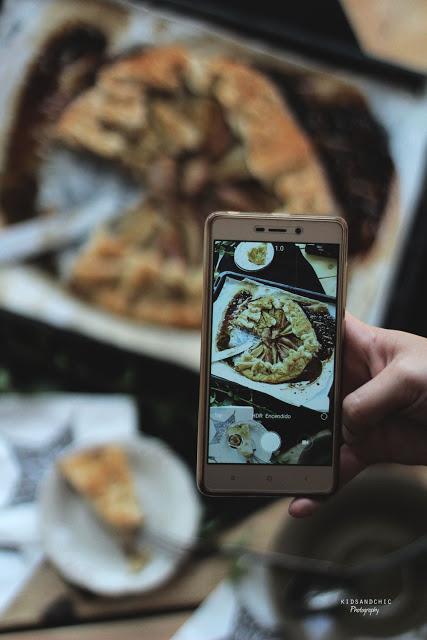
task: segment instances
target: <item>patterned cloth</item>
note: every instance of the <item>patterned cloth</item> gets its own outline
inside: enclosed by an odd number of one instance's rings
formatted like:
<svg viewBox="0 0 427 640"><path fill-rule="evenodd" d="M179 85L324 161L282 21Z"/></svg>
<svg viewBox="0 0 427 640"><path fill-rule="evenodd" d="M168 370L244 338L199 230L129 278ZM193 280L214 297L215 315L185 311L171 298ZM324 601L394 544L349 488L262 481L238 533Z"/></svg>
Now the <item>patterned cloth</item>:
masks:
<svg viewBox="0 0 427 640"><path fill-rule="evenodd" d="M42 477L64 449L71 445L84 442L93 443L133 436L137 430L137 420L136 411L132 400L123 396L106 396L67 394L45 394L36 396L6 395L0 399L0 613L5 610L43 558L39 533L37 507L37 495Z"/></svg>

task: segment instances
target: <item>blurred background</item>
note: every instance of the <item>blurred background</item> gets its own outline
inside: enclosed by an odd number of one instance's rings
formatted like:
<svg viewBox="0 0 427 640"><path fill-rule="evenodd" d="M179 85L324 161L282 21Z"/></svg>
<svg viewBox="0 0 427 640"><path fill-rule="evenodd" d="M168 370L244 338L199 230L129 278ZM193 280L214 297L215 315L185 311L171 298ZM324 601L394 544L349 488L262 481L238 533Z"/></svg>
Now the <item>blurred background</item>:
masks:
<svg viewBox="0 0 427 640"><path fill-rule="evenodd" d="M0 385L0 485L0 632L11 638L172 638L185 639L394 637L411 631L414 637L427 637L425 580L410 568L363 584L352 597L389 598L396 604L370 616L351 614L348 606L307 615L309 579L215 556L207 558L173 549L141 584L126 574L118 559L108 561L108 541L90 552L88 540L101 533L84 510L80 532L72 504L63 503L54 461L68 446L131 441L156 447L170 474L159 465L141 476L143 502L164 505L153 518L160 528L180 532L185 552L197 535L247 545L262 552L274 548L304 556L341 560L371 559L426 534L425 488L427 476L423 469L382 469L362 480L343 502L333 500L328 514L298 528L286 517L286 500L205 498L194 491L199 367L202 243L202 225L207 214L216 209L334 213L345 216L350 230L349 310L369 323L427 335L423 286L427 265L426 178L427 102L425 78L427 6L423 0L300 0L296 3L179 0L128 3L111 0L11 0L2 2L0 29ZM236 74L227 78L230 102L209 86L208 62L218 57L241 64L249 86L252 73L282 100L284 113L307 148L306 166L298 164L297 142L289 140L290 165L271 176L251 156L262 155L263 141L240 139L233 119L254 98ZM69 566L90 555L106 567L98 583L83 560L76 578ZM316 585L326 604L344 593L340 585ZM325 266L321 257L313 266L320 279ZM182 516L187 499L192 515ZM229 405L231 392L220 401Z"/></svg>

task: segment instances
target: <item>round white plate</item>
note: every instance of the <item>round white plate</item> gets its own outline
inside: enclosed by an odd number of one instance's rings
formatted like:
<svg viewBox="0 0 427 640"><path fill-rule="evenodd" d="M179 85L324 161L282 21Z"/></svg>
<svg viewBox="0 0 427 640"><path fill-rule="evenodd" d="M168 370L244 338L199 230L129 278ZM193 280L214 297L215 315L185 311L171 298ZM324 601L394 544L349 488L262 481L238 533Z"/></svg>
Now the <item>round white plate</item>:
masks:
<svg viewBox="0 0 427 640"><path fill-rule="evenodd" d="M209 446L209 455L216 459L220 463L226 463L230 464L237 463L246 463L246 458L240 452L229 445L227 438L229 433L225 432L222 437L220 442ZM251 425L251 436L253 444L255 456L264 460L267 464L269 459L266 459L266 453L262 446L261 441L263 436L268 433L267 429L259 422L252 420L244 420L243 423ZM240 423L230 425L233 427Z"/></svg>
<svg viewBox="0 0 427 640"><path fill-rule="evenodd" d="M41 486L39 497L41 531L44 548L48 558L66 579L75 584L102 595L117 596L148 591L160 586L172 577L182 559L163 552L150 545L150 560L139 572L133 572L115 540L102 526L82 499L75 495L68 487L55 466L47 474ZM191 545L198 531L201 509L194 479L184 464L167 446L157 439L146 437L140 437L118 442L128 454L137 492L145 513L147 526L152 531L185 545ZM82 446L72 450L86 448Z"/></svg>
<svg viewBox="0 0 427 640"><path fill-rule="evenodd" d="M234 260L236 265L241 269L247 271L255 271L263 269L270 264L274 256L274 248L272 244L267 242L240 242L236 248L234 254ZM250 261L248 257L248 251L257 246L263 245L263 244L267 245L266 258L264 264L258 265Z"/></svg>

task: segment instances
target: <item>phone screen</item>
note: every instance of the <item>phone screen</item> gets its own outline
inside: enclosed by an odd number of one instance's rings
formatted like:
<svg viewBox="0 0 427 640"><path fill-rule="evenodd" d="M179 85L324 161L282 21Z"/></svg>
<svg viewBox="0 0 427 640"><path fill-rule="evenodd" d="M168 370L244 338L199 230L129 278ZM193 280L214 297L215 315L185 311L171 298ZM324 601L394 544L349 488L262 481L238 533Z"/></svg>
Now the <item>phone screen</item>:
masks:
<svg viewBox="0 0 427 640"><path fill-rule="evenodd" d="M233 240L215 240L213 246L213 264L209 406L209 432L206 461L210 464L225 464L332 465L337 289L339 262L339 244L310 244L294 242L241 242Z"/></svg>

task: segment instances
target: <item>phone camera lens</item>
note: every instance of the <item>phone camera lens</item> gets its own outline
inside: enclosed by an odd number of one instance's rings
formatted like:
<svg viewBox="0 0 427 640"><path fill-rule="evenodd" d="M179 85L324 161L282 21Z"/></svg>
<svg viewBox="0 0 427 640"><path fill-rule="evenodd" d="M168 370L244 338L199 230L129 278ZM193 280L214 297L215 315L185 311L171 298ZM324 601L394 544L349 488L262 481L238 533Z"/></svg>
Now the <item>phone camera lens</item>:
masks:
<svg viewBox="0 0 427 640"><path fill-rule="evenodd" d="M302 233L302 229L299 227L298 226L295 230L296 234L298 234L298 235Z"/></svg>

